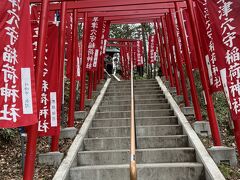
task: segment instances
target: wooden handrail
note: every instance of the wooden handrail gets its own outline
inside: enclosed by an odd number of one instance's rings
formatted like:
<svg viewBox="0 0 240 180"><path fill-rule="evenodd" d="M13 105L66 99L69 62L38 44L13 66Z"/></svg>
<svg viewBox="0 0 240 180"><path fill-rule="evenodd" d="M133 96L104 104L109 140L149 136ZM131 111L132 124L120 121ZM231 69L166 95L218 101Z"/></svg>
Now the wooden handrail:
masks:
<svg viewBox="0 0 240 180"><path fill-rule="evenodd" d="M131 59L131 127L130 140L131 144L130 151L130 180L137 180L137 176L136 159L136 137L135 120L135 115L134 94L133 77L133 62Z"/></svg>

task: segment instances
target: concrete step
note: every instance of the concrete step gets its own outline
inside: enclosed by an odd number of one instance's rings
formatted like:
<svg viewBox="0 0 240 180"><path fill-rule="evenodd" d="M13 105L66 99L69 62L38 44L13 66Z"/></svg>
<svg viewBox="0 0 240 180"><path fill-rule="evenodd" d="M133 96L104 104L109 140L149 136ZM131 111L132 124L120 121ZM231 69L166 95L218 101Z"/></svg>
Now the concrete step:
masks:
<svg viewBox="0 0 240 180"><path fill-rule="evenodd" d="M135 101L135 105L140 104L153 104L166 103L169 101L166 99L141 99L143 100L139 100ZM104 101L100 104L103 105L127 105L131 104L131 99L126 100L122 100L118 99L119 100L102 100Z"/></svg>
<svg viewBox="0 0 240 180"><path fill-rule="evenodd" d="M159 89L159 85L156 83L152 84L148 84L134 85L134 89L151 88L149 87L154 88L158 87ZM111 89L111 90L119 88L131 88L131 87L130 83L129 85L109 85L111 86L107 89Z"/></svg>
<svg viewBox="0 0 240 180"><path fill-rule="evenodd" d="M165 95L163 94L147 94L145 95L136 95L134 96L135 100L135 101L147 99L165 99ZM131 96L130 95L120 96L114 96L116 95L108 96L110 95L104 97L104 101L107 100L112 100L110 101L117 100L131 100Z"/></svg>
<svg viewBox="0 0 240 180"><path fill-rule="evenodd" d="M202 164L198 163L154 163L152 164L137 164L137 172L138 180L200 180L204 179L204 169ZM77 180L81 179L82 180L130 180L129 169L129 164L125 164L123 165L108 165L88 166L76 167L70 169L70 180Z"/></svg>
<svg viewBox="0 0 240 180"><path fill-rule="evenodd" d="M137 92L135 93L140 92L145 92L158 90L162 91L161 90L159 86L157 87L150 87L138 88L134 88L134 92ZM120 88L113 88L115 89L108 88L107 92L130 92L131 90L130 86L129 88L124 88L118 87Z"/></svg>
<svg viewBox="0 0 240 180"><path fill-rule="evenodd" d="M166 116L170 116L174 115L173 110L169 109L161 109L157 110L145 110L135 111L135 117L157 117ZM129 118L130 116L131 111L112 111L108 112L97 112L95 116L95 119L114 118Z"/></svg>
<svg viewBox="0 0 240 180"><path fill-rule="evenodd" d="M196 161L195 153L194 148L164 148L160 149L138 149L136 152L137 163L139 164L152 163L160 163L181 162L192 162ZM78 165L82 166L91 165L102 165L106 164L110 165L117 164L125 164L129 163L130 158L130 154L129 150L107 150L105 151L80 151L78 154Z"/></svg>
<svg viewBox="0 0 240 180"><path fill-rule="evenodd" d="M136 95L140 95L153 94L163 94L163 93L159 88L158 90L144 91L134 91L135 96ZM130 90L128 91L121 91L123 92L119 91L117 92L111 91L106 93L105 95L108 96L121 96L125 95L129 96L131 92Z"/></svg>
<svg viewBox="0 0 240 180"><path fill-rule="evenodd" d="M157 148L164 148L183 147L187 147L188 145L188 139L186 135L172 135L170 136L153 136L141 137L137 137L137 147L138 149ZM129 149L130 147L130 138L128 137L112 137L108 138L85 138L84 141L84 150L88 151L99 150L110 150L125 149Z"/></svg>
<svg viewBox="0 0 240 180"><path fill-rule="evenodd" d="M149 79L151 80L134 80L134 83L137 84L152 83L156 82L154 83L158 82L154 79ZM131 81L129 80L125 80L123 81L122 81L118 82L120 81L116 82L111 82L111 86L113 84L122 84L131 83Z"/></svg>
<svg viewBox="0 0 240 180"><path fill-rule="evenodd" d="M163 103L159 104L139 104L135 105L135 110L154 110L165 109L169 109L170 107L171 106L167 103ZM98 109L99 112L114 111L129 111L131 108L130 104L128 105L114 105L104 106L100 106Z"/></svg>
<svg viewBox="0 0 240 180"><path fill-rule="evenodd" d="M153 126L137 126L136 129L136 133L137 137L144 136L155 136L174 135L178 135L182 134L182 127L178 125L157 125ZM130 137L130 126L126 126L124 127L106 127L90 128L88 132L88 137L91 138L113 137Z"/></svg>
<svg viewBox="0 0 240 180"><path fill-rule="evenodd" d="M177 117L175 116L163 116L159 117L142 117L136 118L136 124L137 126L154 125L170 125L177 124ZM92 123L92 127L108 127L125 126L129 126L130 124L130 118L115 118L111 119L98 119L93 121Z"/></svg>
<svg viewBox="0 0 240 180"><path fill-rule="evenodd" d="M156 80L152 81L137 81L135 79L133 83L136 84L140 84L153 83L157 83L157 81ZM131 81L120 81L122 82L111 83L111 85L124 84L131 84Z"/></svg>

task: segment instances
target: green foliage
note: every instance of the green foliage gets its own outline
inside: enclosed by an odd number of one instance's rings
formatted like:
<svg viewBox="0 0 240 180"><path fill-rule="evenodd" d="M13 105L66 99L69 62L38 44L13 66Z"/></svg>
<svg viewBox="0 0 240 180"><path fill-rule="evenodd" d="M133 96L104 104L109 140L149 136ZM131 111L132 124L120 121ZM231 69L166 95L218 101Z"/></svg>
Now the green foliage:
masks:
<svg viewBox="0 0 240 180"><path fill-rule="evenodd" d="M230 180L235 179L239 179L240 177L240 172L239 172L232 168L228 165L224 164L222 164L218 166L220 170L226 179Z"/></svg>
<svg viewBox="0 0 240 180"><path fill-rule="evenodd" d="M146 34L146 32L151 33L153 31L153 27L151 25L145 24L112 24L110 28L110 37L113 38L122 38L137 39L141 39L142 33L141 34L142 28Z"/></svg>
<svg viewBox="0 0 240 180"><path fill-rule="evenodd" d="M9 129L3 128L1 129L0 130L0 138L5 142L11 142L16 136L16 131L13 129Z"/></svg>
<svg viewBox="0 0 240 180"><path fill-rule="evenodd" d="M110 37L113 38L136 38L134 37L138 36L138 34L139 26L124 24L112 24L110 30Z"/></svg>

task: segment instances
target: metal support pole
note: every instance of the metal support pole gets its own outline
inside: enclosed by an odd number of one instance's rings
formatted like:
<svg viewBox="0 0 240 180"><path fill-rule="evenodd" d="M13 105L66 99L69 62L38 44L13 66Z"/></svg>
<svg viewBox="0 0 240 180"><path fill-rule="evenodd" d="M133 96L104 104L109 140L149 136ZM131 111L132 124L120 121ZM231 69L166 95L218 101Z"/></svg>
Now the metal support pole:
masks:
<svg viewBox="0 0 240 180"><path fill-rule="evenodd" d="M169 72L170 86L173 87L174 85L172 71L172 66L170 60L170 56L171 56L169 47L169 43L167 37L167 32L165 19L162 15L161 20L163 28L162 26L162 28L165 45L166 54L166 58L168 66L168 72L169 70L168 74Z"/></svg>
<svg viewBox="0 0 240 180"><path fill-rule="evenodd" d="M200 107L196 89L193 74L192 69L192 65L190 59L189 53L188 50L186 37L183 26L184 26L183 22L181 18L180 11L180 9L177 3L175 3L175 9L177 13L176 12L177 18L177 19L179 26L180 35L183 46L182 45L183 51L183 52L185 60L186 67L188 78L189 76L189 81L191 93L193 104L195 115L197 121L201 121L202 120L202 116Z"/></svg>
<svg viewBox="0 0 240 180"><path fill-rule="evenodd" d="M137 145L136 139L136 135L135 118L135 113L134 96L134 90L133 73L133 62L131 59L130 71L131 75L130 79L131 77L131 133L130 142L131 140L130 149L130 180L137 180L137 175L136 158L136 143Z"/></svg>
<svg viewBox="0 0 240 180"><path fill-rule="evenodd" d="M181 60L180 48L177 35L177 31L176 31L177 29L175 23L174 15L173 14L172 15L170 10L171 20L172 29L173 35L175 37L173 37L176 49L176 58L178 67L180 74L182 90L185 104L186 107L190 106L190 101L189 103L187 88L186 84L185 77Z"/></svg>
<svg viewBox="0 0 240 180"><path fill-rule="evenodd" d="M88 13L86 11L84 14L84 26L83 39L82 44L83 42L82 48L83 46L82 57L82 62L81 79L81 84L80 101L80 110L83 111L85 106L85 87L86 71L86 67L87 51L87 28L88 24L87 26Z"/></svg>
<svg viewBox="0 0 240 180"><path fill-rule="evenodd" d="M39 33L38 45L37 60L38 58L36 69L36 90L38 113L39 111L40 103L42 86L43 74L44 61L45 55L46 39L47 35L48 17L48 10L49 0L46 0L42 2L41 9L40 26ZM37 133L38 124L36 123L35 125L29 126L27 138L26 158L25 161L24 174L23 179L26 180L32 180L34 175L35 160L36 156L36 151L37 137L38 131Z"/></svg>
<svg viewBox="0 0 240 180"><path fill-rule="evenodd" d="M178 69L176 63L175 58L177 58L175 52L174 40L173 40L174 38L172 32L173 31L171 25L171 13L165 14L166 21L167 33L169 41L169 45L171 54L171 59L173 67L174 72L175 84L177 95L180 95L181 94L180 89L178 73ZM170 10L169 11L170 13Z"/></svg>
<svg viewBox="0 0 240 180"><path fill-rule="evenodd" d="M193 4L192 0L187 0L187 7L189 12L190 18L191 28L193 33L194 43L196 49L197 57L199 58L198 63L201 80L205 94L205 96L207 104L207 109L209 120L210 125L213 139L214 143L215 146L219 146L221 145L221 141L219 132L217 120L215 115L213 103L210 93L209 89L209 85L208 81L207 74L204 63L204 59L202 54L200 45L200 41L196 24L196 21L193 8Z"/></svg>
<svg viewBox="0 0 240 180"><path fill-rule="evenodd" d="M61 4L61 14L60 19L61 17L60 27L60 31L59 38L60 36L59 45L59 76L58 83L59 87L58 92L58 110L59 112L63 111L62 103L63 95L64 70L64 59L65 43L65 39L66 21L66 3L64 0ZM58 136L54 136L52 137L51 146L51 151L58 151L59 141L59 134ZM61 117L60 112L59 114L58 112L59 120Z"/></svg>
<svg viewBox="0 0 240 180"><path fill-rule="evenodd" d="M90 71L88 73L88 99L91 99L92 97L93 82L93 73L94 72Z"/></svg>
<svg viewBox="0 0 240 180"><path fill-rule="evenodd" d="M74 125L74 114L75 110L76 94L76 67L77 53L77 49L78 41L77 43L78 29L78 13L76 8L74 11L73 9L73 22L72 39L72 68L70 80L70 96L69 105L68 122L68 127L73 127Z"/></svg>

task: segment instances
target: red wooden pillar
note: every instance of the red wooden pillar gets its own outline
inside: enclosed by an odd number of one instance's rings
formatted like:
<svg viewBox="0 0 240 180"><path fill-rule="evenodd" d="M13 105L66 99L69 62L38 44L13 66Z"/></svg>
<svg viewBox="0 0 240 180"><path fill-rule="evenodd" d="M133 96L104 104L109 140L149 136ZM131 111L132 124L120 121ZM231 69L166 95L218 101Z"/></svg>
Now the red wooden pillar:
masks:
<svg viewBox="0 0 240 180"><path fill-rule="evenodd" d="M170 60L170 56L171 56L169 47L169 43L167 39L167 33L165 18L163 15L161 18L162 26L163 26L162 28L164 40L164 42L166 53L166 58L168 66L168 70L170 82L170 86L173 87L174 85L172 71L172 66Z"/></svg>
<svg viewBox="0 0 240 180"><path fill-rule="evenodd" d="M70 80L70 96L69 105L68 122L68 127L73 127L74 125L74 114L75 110L76 94L76 65L77 53L77 49L78 41L77 43L78 23L78 13L76 8L74 11L73 9L73 24L72 41L72 68Z"/></svg>
<svg viewBox="0 0 240 180"><path fill-rule="evenodd" d="M168 82L169 76L168 71L166 65L166 60L167 56L166 58L166 53L165 53L166 51L164 47L163 36L162 26L160 26L160 22L157 21L157 22L159 29L159 38L160 44L162 51L163 63L165 71L165 77Z"/></svg>
<svg viewBox="0 0 240 180"><path fill-rule="evenodd" d="M171 26L171 13L167 13L169 14L165 14L166 22L167 31L168 33L167 32L169 43L168 41L171 54L171 59L173 67L174 72L175 84L177 95L180 95L180 90L178 74L178 69L176 63L176 57L177 59L175 52L175 48L173 40L174 38L172 32L173 30Z"/></svg>
<svg viewBox="0 0 240 180"><path fill-rule="evenodd" d="M97 73L97 84L99 84L101 79L101 55L99 55L98 58Z"/></svg>
<svg viewBox="0 0 240 180"><path fill-rule="evenodd" d="M207 74L204 63L204 59L202 53L200 45L200 41L197 27L196 23L196 19L194 13L193 4L192 0L187 0L187 7L189 11L191 27L193 34L194 43L198 59L198 63L201 80L204 91L207 104L207 109L209 120L210 125L213 139L214 143L215 146L219 146L221 145L221 141L219 132L217 120L215 115L213 103L209 90L209 84L207 76Z"/></svg>
<svg viewBox="0 0 240 180"><path fill-rule="evenodd" d="M171 21L173 36L175 37L173 37L176 49L176 54L177 64L179 69L181 81L182 89L185 105L186 107L190 106L190 101L189 103L187 88L186 84L185 77L181 60L180 48L177 35L176 27L175 23L174 16L171 11L170 9Z"/></svg>
<svg viewBox="0 0 240 180"><path fill-rule="evenodd" d="M157 39L158 51L160 58L160 65L162 72L163 76L166 76L165 73L166 75L165 71L165 67L163 61L164 63L163 55L160 42L160 37L158 29L157 23L158 22L154 21L154 25L156 36L157 34Z"/></svg>
<svg viewBox="0 0 240 180"><path fill-rule="evenodd" d="M87 51L87 28L88 24L87 17L88 19L88 14L86 11L84 14L84 26L83 39L82 44L83 42L82 48L83 46L82 50L83 48L82 55L82 63L81 78L81 82L80 99L80 110L82 111L84 110L85 102L85 87L86 71L86 67Z"/></svg>
<svg viewBox="0 0 240 180"><path fill-rule="evenodd" d="M180 15L180 9L176 2L176 9L175 7L177 14L176 12L177 18L181 39L183 46L182 45L185 60L186 68L189 79L191 93L194 109L196 120L200 121L201 119L202 121L202 116L200 107L197 95L197 93L194 80L192 69L192 65L190 59L190 58L188 50L186 37L183 26L183 22Z"/></svg>
<svg viewBox="0 0 240 180"><path fill-rule="evenodd" d="M93 91L96 91L98 82L98 66L97 68L94 72L93 86Z"/></svg>
<svg viewBox="0 0 240 180"><path fill-rule="evenodd" d="M60 33L59 50L59 79L58 86L59 84L58 95L59 95L58 100L58 116L59 120L61 118L60 113L62 109L62 98L63 88L64 78L63 80L64 74L63 76L64 70L64 58L65 44L65 40L66 22L66 3L65 1L61 3L61 12ZM53 136L52 138L51 151L58 151L59 141L59 135L57 136Z"/></svg>
<svg viewBox="0 0 240 180"><path fill-rule="evenodd" d="M41 96L42 85L43 75L43 71L45 54L46 40L47 35L48 15L48 10L49 0L46 0L42 2L41 8L40 27L39 31L38 48L37 56L38 62L37 60L36 75L36 90L38 113L39 113L40 102ZM24 170L24 175L23 179L26 180L32 180L34 175L34 171L36 154L37 134L38 124L34 124L36 125L29 126L27 140L26 154Z"/></svg>
<svg viewBox="0 0 240 180"><path fill-rule="evenodd" d="M92 94L93 84L93 73L95 77L95 75L93 71L89 71L88 74L88 94L87 98L90 99L92 98Z"/></svg>

